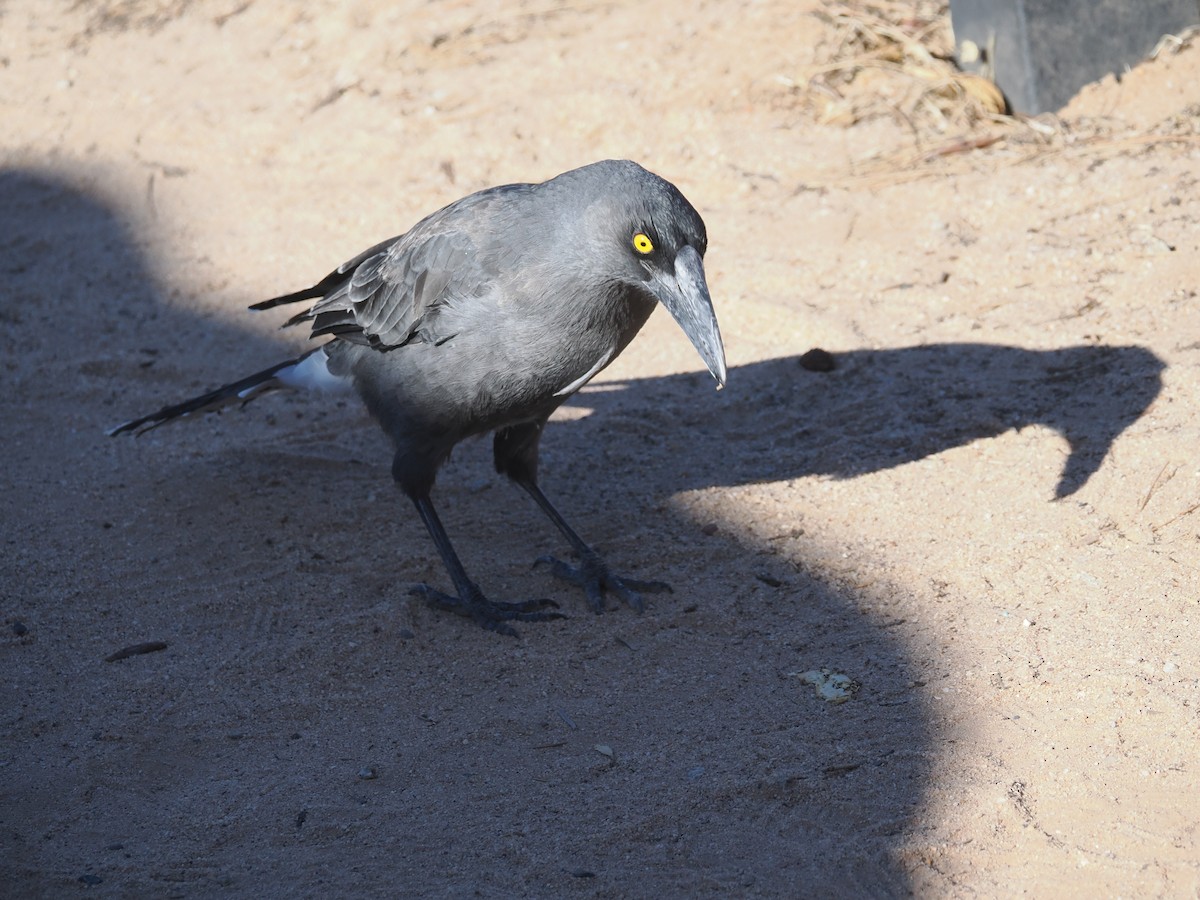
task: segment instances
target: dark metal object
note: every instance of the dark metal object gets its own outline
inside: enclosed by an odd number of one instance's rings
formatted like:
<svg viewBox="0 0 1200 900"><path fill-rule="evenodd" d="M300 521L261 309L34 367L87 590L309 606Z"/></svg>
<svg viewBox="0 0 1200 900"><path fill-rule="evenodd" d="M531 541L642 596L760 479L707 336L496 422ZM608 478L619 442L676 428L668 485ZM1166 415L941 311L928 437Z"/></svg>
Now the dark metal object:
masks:
<svg viewBox="0 0 1200 900"><path fill-rule="evenodd" d="M1110 73L1119 73L1144 59L1163 37L1200 24L1200 0L951 0L950 7L959 64L964 70L991 78L1003 91L1013 111L1032 114L1060 109L1085 85Z"/></svg>

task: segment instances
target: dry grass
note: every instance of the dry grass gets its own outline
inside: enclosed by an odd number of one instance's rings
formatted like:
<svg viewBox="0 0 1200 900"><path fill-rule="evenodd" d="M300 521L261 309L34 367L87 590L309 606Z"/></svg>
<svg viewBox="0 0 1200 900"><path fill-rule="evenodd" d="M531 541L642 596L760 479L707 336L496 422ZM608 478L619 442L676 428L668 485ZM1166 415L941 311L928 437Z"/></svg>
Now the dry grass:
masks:
<svg viewBox="0 0 1200 900"><path fill-rule="evenodd" d="M817 48L815 62L800 71L786 84L817 123L848 127L873 118L895 117L911 130L917 142L992 120L1004 111L1004 99L991 82L959 71L953 60L953 42L947 3L937 0L913 3L901 3L876 0L872 2L831 4L816 14L830 26L830 38Z"/></svg>
<svg viewBox="0 0 1200 900"><path fill-rule="evenodd" d="M957 69L948 3L937 0L920 0L916 3L870 0L829 4L815 14L829 25L829 36L816 50L814 62L781 82L805 115L818 124L849 128L874 119L891 118L901 122L912 141L902 149L876 150L825 181L822 186L880 187L984 164L991 168L1030 162L1060 153L1106 156L1156 144L1200 141L1200 107L1192 107L1160 123L1150 133L1131 133L1102 118L1064 119L1051 113L1033 117L1007 114L1004 97L992 82ZM1199 30L1193 29L1162 41L1149 58L1176 54L1192 44ZM989 150L987 157L973 151Z"/></svg>

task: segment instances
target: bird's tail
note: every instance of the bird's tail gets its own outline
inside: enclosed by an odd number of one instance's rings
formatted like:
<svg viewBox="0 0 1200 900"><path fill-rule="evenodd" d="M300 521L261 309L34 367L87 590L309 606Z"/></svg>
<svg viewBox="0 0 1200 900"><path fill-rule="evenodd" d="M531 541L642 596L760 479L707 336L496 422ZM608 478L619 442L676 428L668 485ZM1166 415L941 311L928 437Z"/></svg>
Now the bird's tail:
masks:
<svg viewBox="0 0 1200 900"><path fill-rule="evenodd" d="M200 412L214 411L232 403L245 403L267 391L289 387L331 387L334 379L326 367L327 358L323 348L318 348L298 358L282 362L262 371L183 402L165 407L155 412L118 425L107 432L110 437L125 433L141 434L168 422Z"/></svg>

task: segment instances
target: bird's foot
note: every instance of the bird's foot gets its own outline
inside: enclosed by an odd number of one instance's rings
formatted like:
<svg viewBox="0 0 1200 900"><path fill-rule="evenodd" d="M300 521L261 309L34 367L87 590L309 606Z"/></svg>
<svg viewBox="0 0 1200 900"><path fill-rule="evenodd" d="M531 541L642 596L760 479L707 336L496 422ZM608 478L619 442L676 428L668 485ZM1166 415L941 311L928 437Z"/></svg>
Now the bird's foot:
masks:
<svg viewBox="0 0 1200 900"><path fill-rule="evenodd" d="M608 592L619 597L629 606L639 613L644 611L645 605L641 593L659 593L672 591L669 584L659 581L644 581L616 576L596 553L590 552L582 556L578 566L573 566L551 556L544 556L537 559L533 566L549 565L554 576L583 588L590 606L596 614L604 610L604 593Z"/></svg>
<svg viewBox="0 0 1200 900"><path fill-rule="evenodd" d="M517 631L508 623L514 621L535 622L566 618L562 613L546 611L551 608L557 609L558 604L548 599L542 599L519 602L492 601L486 598L477 588L467 591L465 597L445 593L425 584L420 584L412 588L411 593L425 599L430 605L471 619L487 630L514 637L518 636Z"/></svg>

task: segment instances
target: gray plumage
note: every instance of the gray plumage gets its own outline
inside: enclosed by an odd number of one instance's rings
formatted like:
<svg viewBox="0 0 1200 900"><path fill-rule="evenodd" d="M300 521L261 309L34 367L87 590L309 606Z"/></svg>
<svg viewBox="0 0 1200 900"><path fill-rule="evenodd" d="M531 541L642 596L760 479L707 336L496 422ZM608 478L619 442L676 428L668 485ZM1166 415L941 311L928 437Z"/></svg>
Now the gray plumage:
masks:
<svg viewBox="0 0 1200 900"><path fill-rule="evenodd" d="M250 397L272 387L317 382L353 386L394 443L393 477L416 505L455 584L455 596L422 585L418 591L435 604L472 617L487 627L511 634L507 621L553 618L549 602L501 603L488 600L466 575L429 500L436 473L458 441L494 430L496 468L527 490L566 537L581 560L577 568L549 558L554 572L583 586L594 609L601 610L606 589L641 609L640 592L665 588L664 584L617 578L565 522L536 485L537 448L543 426L554 410L622 351L661 301L677 320L720 385L725 379L724 351L701 266L707 238L700 216L673 185L629 161L605 161L565 173L545 183L506 185L470 195L423 219L408 232L363 252L308 289L256 304L255 310L308 300L316 301L285 324L309 323L313 335L332 339L310 353L204 395L121 425L109 433L138 432L178 417Z"/></svg>

